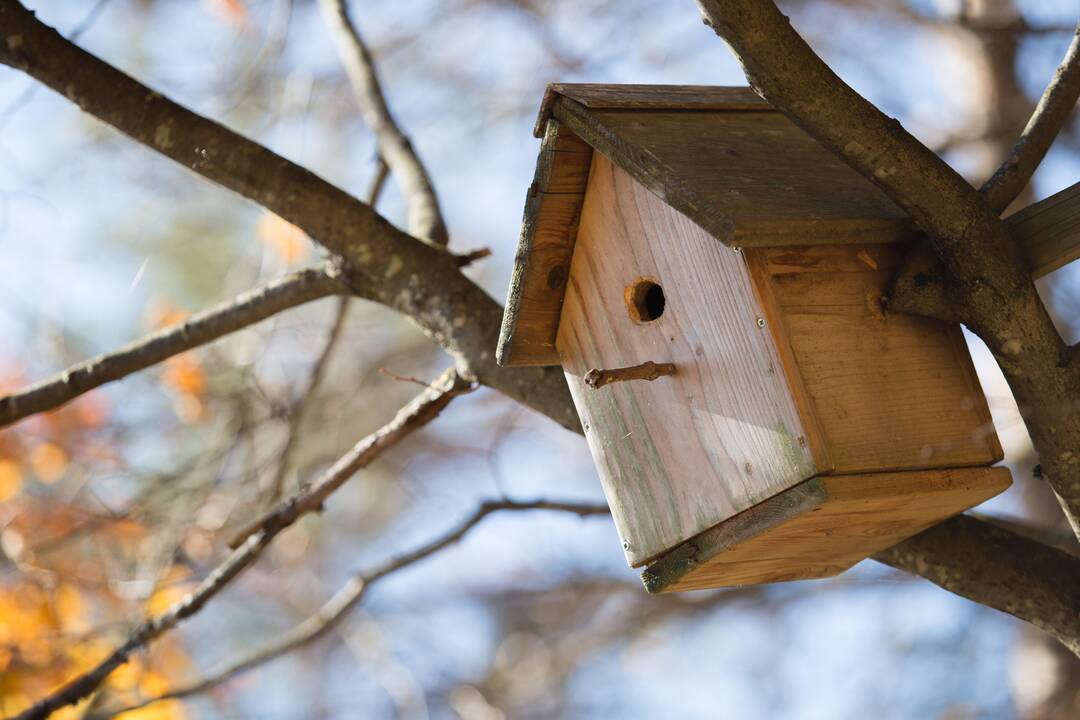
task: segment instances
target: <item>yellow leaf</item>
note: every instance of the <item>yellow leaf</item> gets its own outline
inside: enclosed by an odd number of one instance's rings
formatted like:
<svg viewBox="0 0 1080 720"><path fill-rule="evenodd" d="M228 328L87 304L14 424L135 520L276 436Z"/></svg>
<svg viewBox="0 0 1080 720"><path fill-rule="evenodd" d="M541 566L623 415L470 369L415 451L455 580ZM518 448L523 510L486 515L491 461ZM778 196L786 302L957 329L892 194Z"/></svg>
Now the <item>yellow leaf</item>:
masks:
<svg viewBox="0 0 1080 720"><path fill-rule="evenodd" d="M52 484L63 476L68 466L69 459L67 454L62 448L55 444L46 442L39 445L32 452L30 458L30 465L34 473L42 483Z"/></svg>
<svg viewBox="0 0 1080 720"><path fill-rule="evenodd" d="M56 590L53 597L53 603L54 609L64 630L77 633L89 630L89 625L86 604L80 592L74 586L65 583L60 585Z"/></svg>
<svg viewBox="0 0 1080 720"><path fill-rule="evenodd" d="M177 700L165 700L152 703L144 707L117 715L118 720L182 720L187 717L181 702Z"/></svg>
<svg viewBox="0 0 1080 720"><path fill-rule="evenodd" d="M142 670L141 662L135 657L130 657L128 662L118 667L105 679L110 688L121 691L131 690L136 687L139 681Z"/></svg>
<svg viewBox="0 0 1080 720"><path fill-rule="evenodd" d="M310 249L310 244L305 233L301 229L270 212L265 212L257 223L256 232L260 239L289 265L306 257Z"/></svg>
<svg viewBox="0 0 1080 720"><path fill-rule="evenodd" d="M22 487L22 473L17 463L9 459L5 458L0 460L0 502L6 501L16 496L20 491Z"/></svg>

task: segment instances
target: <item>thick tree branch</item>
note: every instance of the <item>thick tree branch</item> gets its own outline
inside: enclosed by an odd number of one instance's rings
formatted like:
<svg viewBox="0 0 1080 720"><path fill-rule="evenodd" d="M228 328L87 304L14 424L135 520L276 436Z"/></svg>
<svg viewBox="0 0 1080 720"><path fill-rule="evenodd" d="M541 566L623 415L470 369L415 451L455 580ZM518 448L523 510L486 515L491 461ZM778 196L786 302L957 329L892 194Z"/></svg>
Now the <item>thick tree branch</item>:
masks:
<svg viewBox="0 0 1080 720"><path fill-rule="evenodd" d="M375 135L380 155L385 159L406 201L408 209L408 229L411 234L440 246L448 245L448 234L435 191L426 169L412 145L391 114L375 69L374 60L354 24L350 21L345 0L319 0L323 16L341 57L365 122Z"/></svg>
<svg viewBox="0 0 1080 720"><path fill-rule="evenodd" d="M273 641L202 679L177 688L164 694L118 710L110 711L110 716L133 710L163 700L184 698L206 692L239 675L284 655L326 635L360 602L368 590L375 582L445 549L456 543L491 514L504 511L530 511L539 510L572 513L582 517L606 515L610 513L606 505L571 502L501 500L484 502L465 520L450 531L427 544L356 575L330 598L318 611Z"/></svg>
<svg viewBox="0 0 1080 720"><path fill-rule="evenodd" d="M459 271L460 258L414 238L394 227L366 205L307 170L212 121L187 110L69 42L40 22L16 0L0 0L0 63L20 69L60 93L86 111L134 139L212 181L245 196L304 230L308 235L345 261L348 275L365 296L404 313L452 355L461 367L483 383L575 430L579 427L560 368L501 369L493 355L502 319L502 307Z"/></svg>
<svg viewBox="0 0 1080 720"><path fill-rule="evenodd" d="M191 316L181 323L163 329L149 336L133 342L114 352L95 357L16 393L0 397L0 428L33 414L54 409L93 389L152 366L170 357L200 346L261 321L290 308L331 295L349 292L338 271L329 263L296 272L263 286L244 293L229 301Z"/></svg>
<svg viewBox="0 0 1080 720"><path fill-rule="evenodd" d="M1080 409L1074 399L1080 397L1080 372L1068 364L1068 353L1037 293L1020 251L995 212L986 205L977 191L937 156L847 85L817 56L770 0L697 0L706 22L732 47L754 89L824 145L885 191L926 233L947 274L947 286L959 318L986 342L1001 366L1020 407L1045 470L1075 533L1080 538Z"/></svg>
<svg viewBox="0 0 1080 720"><path fill-rule="evenodd" d="M1064 58L1044 92L1025 128L1006 159L995 173L979 190L990 210L1000 213L1017 197L1027 184L1066 122L1080 97L1080 22L1078 24Z"/></svg>
<svg viewBox="0 0 1080 720"><path fill-rule="evenodd" d="M126 662L132 653L144 647L188 617L196 613L252 563L278 534L306 513L319 509L332 492L386 449L433 420L452 398L470 389L471 385L451 369L399 412L392 421L361 441L310 486L303 489L253 526L229 556L222 562L191 592L164 612L143 622L123 644L93 668L71 680L18 716L18 720L43 720L60 708L75 704L97 690L109 674Z"/></svg>
<svg viewBox="0 0 1080 720"><path fill-rule="evenodd" d="M1010 614L1034 624L1060 641L1080 657L1080 558L971 516L958 516L931 528L899 545L876 555L874 559L894 567L923 577L953 593Z"/></svg>

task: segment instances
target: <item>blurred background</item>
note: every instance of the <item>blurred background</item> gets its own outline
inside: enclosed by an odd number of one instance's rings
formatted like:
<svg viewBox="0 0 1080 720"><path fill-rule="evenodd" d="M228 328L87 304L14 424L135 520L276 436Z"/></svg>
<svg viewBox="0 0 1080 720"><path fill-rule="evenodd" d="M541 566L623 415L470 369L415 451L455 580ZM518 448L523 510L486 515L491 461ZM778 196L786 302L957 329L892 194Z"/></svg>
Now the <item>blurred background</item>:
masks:
<svg viewBox="0 0 1080 720"><path fill-rule="evenodd" d="M124 718L715 718L1080 718L1080 663L1031 627L869 561L833 580L649 598L625 562L610 519L535 512L493 515L458 544L379 583L345 622L325 638L195 698L153 704ZM223 556L229 536L254 516L288 433L289 418L331 329L339 301L316 301L86 396L65 408L0 431L0 715L12 714L112 648L134 622L178 599ZM297 229L118 135L18 72L0 67L0 388L12 390L317 259L319 251ZM375 55L391 107L432 174L457 252L488 246L494 254L465 271L502 302L505 296L523 205L539 147L530 130L546 83L555 81L745 85L733 55L700 21L694 3L644 0L355 0L350 12ZM451 530L486 498L603 501L584 439L488 390L481 390L454 402L441 417L362 472L318 514L287 530L252 569L188 623L108 679L108 701L136 702L203 675L277 636L316 610L352 575ZM374 151L315 0L42 0L26 3L65 35L164 94L266 145L359 196L377 169ZM977 184L989 176L1010 147L1068 45L1080 8L1076 0L800 0L780 3L795 25L841 76ZM316 396L309 398L286 482L291 486L324 468L419 390L396 375L432 379L451 360L410 324L382 307L353 300ZM1044 483L1031 475L1036 462L1008 389L979 340L969 339L1016 485L978 510L1060 535L1065 527ZM1080 167L1080 115L1055 145L1017 208L1075 183ZM1073 264L1039 281L1068 341L1080 335L1080 269ZM391 180L378 209L403 225L404 205Z"/></svg>

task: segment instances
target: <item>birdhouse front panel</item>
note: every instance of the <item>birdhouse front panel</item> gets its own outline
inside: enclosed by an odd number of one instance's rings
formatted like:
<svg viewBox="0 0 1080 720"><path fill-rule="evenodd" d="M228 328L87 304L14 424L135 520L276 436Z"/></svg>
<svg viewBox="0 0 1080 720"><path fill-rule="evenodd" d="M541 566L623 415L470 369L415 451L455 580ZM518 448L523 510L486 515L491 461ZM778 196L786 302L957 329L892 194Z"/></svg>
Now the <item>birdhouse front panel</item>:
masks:
<svg viewBox="0 0 1080 720"><path fill-rule="evenodd" d="M666 204L598 152L593 155L556 345L629 562L636 567L690 537L819 472L777 350L742 257ZM649 362L675 365L674 375L591 386L584 380L591 371L635 367Z"/></svg>
<svg viewBox="0 0 1080 720"><path fill-rule="evenodd" d="M1008 469L989 467L1002 459L1001 449L959 325L889 312L885 297L913 236L910 219L880 191L745 88L555 85L546 93L537 129L544 139L528 201L496 358L503 365L562 365L630 565L646 565L642 578L650 593L829 576L1003 490L1011 483Z"/></svg>

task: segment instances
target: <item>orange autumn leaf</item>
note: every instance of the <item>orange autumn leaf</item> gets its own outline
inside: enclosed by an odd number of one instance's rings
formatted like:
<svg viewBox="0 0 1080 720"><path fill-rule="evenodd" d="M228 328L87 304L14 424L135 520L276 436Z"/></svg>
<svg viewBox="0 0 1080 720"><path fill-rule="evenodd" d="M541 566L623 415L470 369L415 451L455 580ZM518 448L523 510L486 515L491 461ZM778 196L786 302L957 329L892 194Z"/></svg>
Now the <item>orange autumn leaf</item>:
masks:
<svg viewBox="0 0 1080 720"><path fill-rule="evenodd" d="M256 230L258 237L282 259L288 264L294 263L307 256L310 246L307 236L301 229L272 213L266 211L260 218L257 224Z"/></svg>
<svg viewBox="0 0 1080 720"><path fill-rule="evenodd" d="M200 396L204 393L206 385L206 375L197 357L190 353L184 353L168 359L164 363L163 382L172 389L180 393L189 395Z"/></svg>
<svg viewBox="0 0 1080 720"><path fill-rule="evenodd" d="M169 300L156 296L149 302L145 312L145 321L152 328L156 330L182 323L188 317L189 313L174 306Z"/></svg>
<svg viewBox="0 0 1080 720"><path fill-rule="evenodd" d="M246 4L241 0L208 0L209 6L219 17L233 25L242 26L247 23L248 15Z"/></svg>
<svg viewBox="0 0 1080 720"><path fill-rule="evenodd" d="M0 502L4 502L18 495L22 487L23 477L19 465L12 460L7 458L2 458L0 461Z"/></svg>
<svg viewBox="0 0 1080 720"><path fill-rule="evenodd" d="M54 483L64 475L69 463L68 454L64 449L53 443L47 442L39 445L32 451L29 460L30 467L41 482L48 484Z"/></svg>

